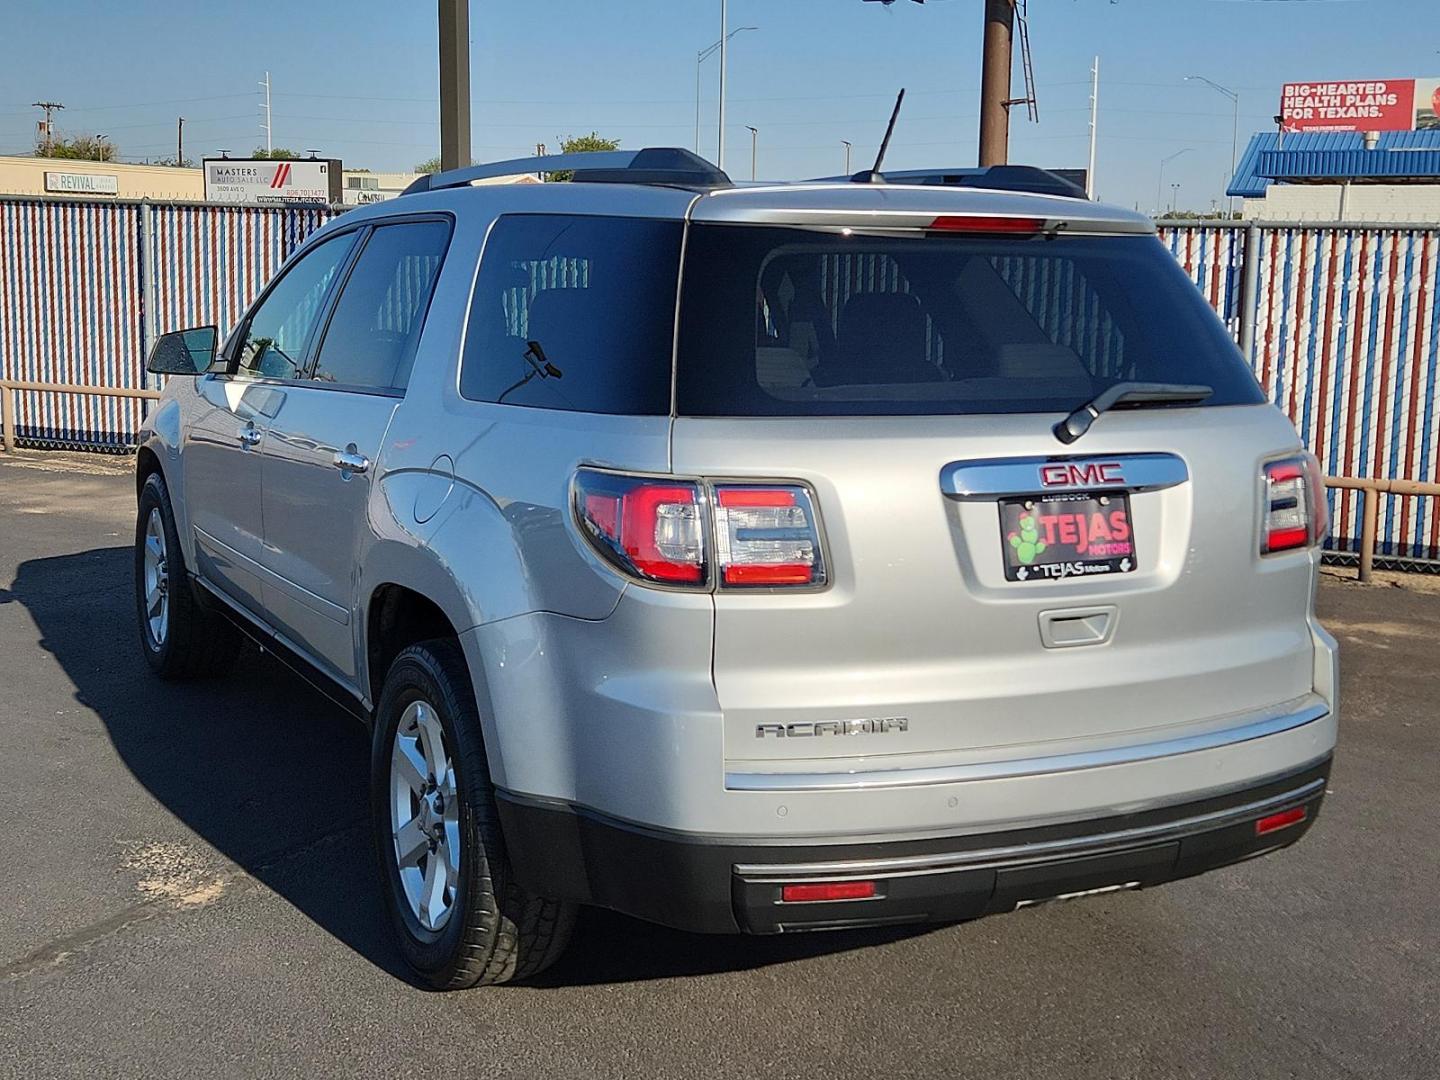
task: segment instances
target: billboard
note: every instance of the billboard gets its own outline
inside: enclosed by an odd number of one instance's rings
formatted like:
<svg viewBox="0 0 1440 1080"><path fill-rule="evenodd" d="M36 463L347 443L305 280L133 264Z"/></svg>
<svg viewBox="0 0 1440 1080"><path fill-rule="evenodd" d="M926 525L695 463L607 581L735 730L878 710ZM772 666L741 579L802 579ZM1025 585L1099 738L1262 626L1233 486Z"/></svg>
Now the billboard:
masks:
<svg viewBox="0 0 1440 1080"><path fill-rule="evenodd" d="M1281 116L1284 129L1288 131L1343 132L1402 131L1440 128L1440 78L1339 82L1287 83L1282 88Z"/></svg>
<svg viewBox="0 0 1440 1080"><path fill-rule="evenodd" d="M274 160L262 159L208 158L203 161L205 197L207 201L271 206L300 203L338 204L341 200L342 163L335 159Z"/></svg>

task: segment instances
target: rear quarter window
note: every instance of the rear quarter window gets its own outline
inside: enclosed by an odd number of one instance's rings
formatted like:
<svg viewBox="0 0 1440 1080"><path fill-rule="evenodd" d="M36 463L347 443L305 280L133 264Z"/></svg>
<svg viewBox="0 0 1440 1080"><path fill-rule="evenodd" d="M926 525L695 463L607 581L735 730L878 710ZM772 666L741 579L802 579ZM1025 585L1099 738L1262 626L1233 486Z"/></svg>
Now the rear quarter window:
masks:
<svg viewBox="0 0 1440 1080"><path fill-rule="evenodd" d="M1213 405L1260 403L1265 397L1223 326L1173 259L1152 237L979 237L919 234L902 236L769 227L694 225L688 242L681 303L676 397L679 414L696 416L949 414L1069 411L1118 381L1208 384Z"/></svg>
<svg viewBox="0 0 1440 1080"><path fill-rule="evenodd" d="M497 218L485 243L469 315L460 375L461 396L474 400L570 411L662 416L670 413L676 293L683 225L677 221L590 216L512 215Z"/></svg>

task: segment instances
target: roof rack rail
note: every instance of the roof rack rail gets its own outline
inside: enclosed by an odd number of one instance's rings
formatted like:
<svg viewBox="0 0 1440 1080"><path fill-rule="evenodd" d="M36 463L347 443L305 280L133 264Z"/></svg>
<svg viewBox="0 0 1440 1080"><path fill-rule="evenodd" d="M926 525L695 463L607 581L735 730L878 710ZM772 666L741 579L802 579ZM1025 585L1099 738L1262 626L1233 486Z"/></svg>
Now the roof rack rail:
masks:
<svg viewBox="0 0 1440 1080"><path fill-rule="evenodd" d="M986 167L971 167L950 169L940 168L888 171L879 178L881 182L905 185L954 186L1052 195L1083 200L1088 199L1083 186L1061 171L1054 171L1026 165L997 165ZM821 179L838 182L855 181L862 173L856 177L838 176Z"/></svg>
<svg viewBox="0 0 1440 1080"><path fill-rule="evenodd" d="M575 182L648 184L690 187L719 187L732 185L729 176L708 161L685 149L653 147L634 150L576 152L499 161L421 176L409 185L402 194L408 194L467 186L476 180L543 172L571 171Z"/></svg>

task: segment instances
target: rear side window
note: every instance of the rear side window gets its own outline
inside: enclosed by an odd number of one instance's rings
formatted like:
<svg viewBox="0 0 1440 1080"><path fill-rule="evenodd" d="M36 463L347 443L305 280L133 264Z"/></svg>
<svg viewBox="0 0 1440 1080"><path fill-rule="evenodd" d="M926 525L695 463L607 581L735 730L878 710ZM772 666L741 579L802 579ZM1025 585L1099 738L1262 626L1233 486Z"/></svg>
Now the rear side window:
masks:
<svg viewBox="0 0 1440 1080"><path fill-rule="evenodd" d="M683 280L676 390L678 413L691 416L963 414L1068 411L1121 380L1203 384L1215 390L1207 405L1260 403L1264 396L1223 326L1173 259L1152 237L969 237L953 235L883 236L769 227L694 225L689 239Z"/></svg>
<svg viewBox="0 0 1440 1080"><path fill-rule="evenodd" d="M406 386L434 283L450 237L450 225L443 221L418 221L379 226L372 231L343 287L330 320L311 376L312 380L361 387L402 389Z"/></svg>
<svg viewBox="0 0 1440 1080"><path fill-rule="evenodd" d="M461 395L473 400L573 411L638 415L668 415L670 411L675 302L682 230L681 222L630 218L516 214L497 219L486 241L470 311L460 378Z"/></svg>

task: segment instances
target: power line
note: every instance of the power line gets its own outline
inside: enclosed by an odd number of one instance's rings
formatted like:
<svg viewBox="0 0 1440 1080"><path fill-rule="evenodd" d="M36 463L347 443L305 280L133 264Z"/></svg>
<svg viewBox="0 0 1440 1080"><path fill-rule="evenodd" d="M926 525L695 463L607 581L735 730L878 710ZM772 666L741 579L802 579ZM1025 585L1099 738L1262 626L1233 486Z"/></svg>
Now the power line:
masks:
<svg viewBox="0 0 1440 1080"><path fill-rule="evenodd" d="M142 108L155 106L230 99L254 96L247 93L243 94L237 93L204 97L166 100L138 103L118 103L120 104L70 106L67 110L73 113L132 108ZM19 113L0 113L0 115L21 115L23 111Z"/></svg>

